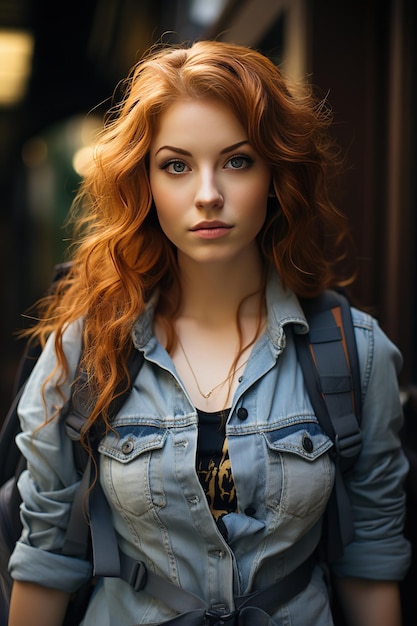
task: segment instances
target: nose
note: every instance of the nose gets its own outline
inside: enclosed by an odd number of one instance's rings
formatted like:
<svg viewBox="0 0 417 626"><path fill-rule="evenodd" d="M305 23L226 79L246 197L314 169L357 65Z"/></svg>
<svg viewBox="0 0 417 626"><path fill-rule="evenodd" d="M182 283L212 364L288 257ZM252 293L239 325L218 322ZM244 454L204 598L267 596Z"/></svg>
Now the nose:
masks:
<svg viewBox="0 0 417 626"><path fill-rule="evenodd" d="M195 197L195 204L198 209L219 209L223 207L224 199L218 186L214 174L210 171L201 172L198 182L198 186Z"/></svg>

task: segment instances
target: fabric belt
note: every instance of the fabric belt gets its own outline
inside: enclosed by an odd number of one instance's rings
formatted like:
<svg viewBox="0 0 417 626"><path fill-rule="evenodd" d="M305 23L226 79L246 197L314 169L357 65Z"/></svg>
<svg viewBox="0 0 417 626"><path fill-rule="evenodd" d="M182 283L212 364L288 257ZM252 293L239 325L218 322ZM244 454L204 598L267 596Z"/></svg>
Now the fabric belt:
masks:
<svg viewBox="0 0 417 626"><path fill-rule="evenodd" d="M198 596L182 588L147 569L143 562L134 560L120 551L120 577L124 580L136 591L145 591L160 600L179 614L174 618L164 622L164 626L219 626L223 625L236 626L272 626L276 624L269 615L301 592L309 584L316 560L315 556L311 555L308 559L292 572L280 580L265 588L243 596L235 597L235 609L231 610L223 604L210 606Z"/></svg>

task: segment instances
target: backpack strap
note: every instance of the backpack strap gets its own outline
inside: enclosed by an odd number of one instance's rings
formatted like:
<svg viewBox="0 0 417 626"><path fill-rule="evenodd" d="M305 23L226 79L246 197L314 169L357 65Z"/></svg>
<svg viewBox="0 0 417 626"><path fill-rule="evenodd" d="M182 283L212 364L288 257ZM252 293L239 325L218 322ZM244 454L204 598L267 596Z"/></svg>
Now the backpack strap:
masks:
<svg viewBox="0 0 417 626"><path fill-rule="evenodd" d="M219 626L224 623L236 626L272 626L276 623L270 617L281 605L287 603L293 598L304 590L309 583L317 560L314 553L310 556L294 570L279 580L266 587L242 596L235 596L234 601L235 608L231 610L223 604L209 606L203 599L173 583L148 569L143 561L136 561L122 552L120 556L121 569L120 577L124 580L137 592L144 591L161 601L180 615L163 623L172 626Z"/></svg>
<svg viewBox="0 0 417 626"><path fill-rule="evenodd" d="M76 466L81 478L80 484L75 496L62 550L63 554L84 558L88 556L91 546L93 550L93 562L95 570L119 571L118 554L108 541L108 530L102 520L111 520L111 513L108 504L96 475L96 471L99 466L98 444L101 437L97 429L89 434L90 453L83 447L80 441L80 433L91 411L92 402L85 372L81 369L79 364L75 377L70 409L65 418L65 425L67 434L74 443L73 449ZM109 408L109 417L115 416L126 400L144 361L143 353L134 348L128 358L129 381L127 385L121 386L117 392Z"/></svg>
<svg viewBox="0 0 417 626"><path fill-rule="evenodd" d="M361 448L362 439L360 427L361 413L361 390L358 359L350 306L346 298L340 293L328 290L317 298L301 301L309 326L309 333L305 335L296 334L296 347L306 386L317 418L324 431L334 443L333 450L336 471L335 484L327 509L324 528L324 552L323 557L327 560L333 560L343 553L343 547L352 541L354 534L353 520L350 502L344 483L343 476L353 467Z"/></svg>

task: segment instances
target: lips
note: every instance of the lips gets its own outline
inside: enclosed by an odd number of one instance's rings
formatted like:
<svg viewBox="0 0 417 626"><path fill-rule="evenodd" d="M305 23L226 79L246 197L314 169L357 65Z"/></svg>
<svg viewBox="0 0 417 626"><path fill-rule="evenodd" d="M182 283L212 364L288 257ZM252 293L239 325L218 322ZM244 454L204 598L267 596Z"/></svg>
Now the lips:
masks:
<svg viewBox="0 0 417 626"><path fill-rule="evenodd" d="M224 223L220 221L204 221L199 223L195 226L190 229L192 232L203 230L229 229L233 227L232 226L226 223Z"/></svg>
<svg viewBox="0 0 417 626"><path fill-rule="evenodd" d="M199 223L190 229L191 232L195 233L195 236L201 240L212 240L219 239L226 236L230 231L232 229L232 225L219 221L204 221Z"/></svg>

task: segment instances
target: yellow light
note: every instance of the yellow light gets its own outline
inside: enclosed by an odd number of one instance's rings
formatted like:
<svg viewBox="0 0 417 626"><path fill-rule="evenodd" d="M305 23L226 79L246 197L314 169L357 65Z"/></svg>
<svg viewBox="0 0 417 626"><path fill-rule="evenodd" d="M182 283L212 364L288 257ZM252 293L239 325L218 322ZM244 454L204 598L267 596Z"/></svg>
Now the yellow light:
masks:
<svg viewBox="0 0 417 626"><path fill-rule="evenodd" d="M24 97L29 76L30 75L34 44L33 38L29 33L22 31L0 29L0 105L6 106L18 103Z"/></svg>
<svg viewBox="0 0 417 626"><path fill-rule="evenodd" d="M85 146L78 149L75 153L72 160L72 165L75 172L81 176L83 176L92 162L94 154L94 150L93 146Z"/></svg>

